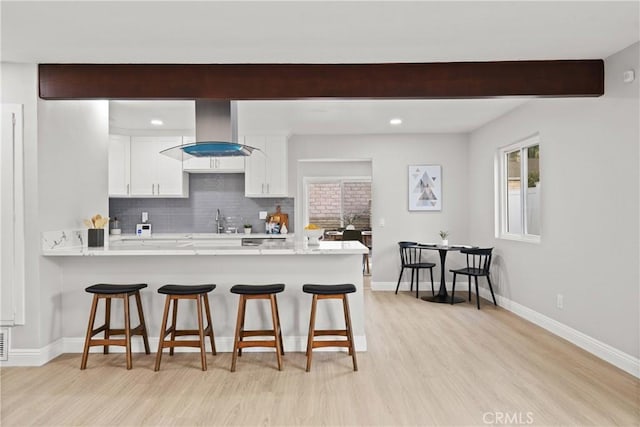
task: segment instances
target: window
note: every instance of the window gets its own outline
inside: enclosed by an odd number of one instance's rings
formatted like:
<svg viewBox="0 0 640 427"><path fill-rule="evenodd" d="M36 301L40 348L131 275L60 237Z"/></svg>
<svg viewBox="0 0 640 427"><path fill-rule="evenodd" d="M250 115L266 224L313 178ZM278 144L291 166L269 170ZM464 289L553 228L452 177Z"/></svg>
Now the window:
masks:
<svg viewBox="0 0 640 427"><path fill-rule="evenodd" d="M539 136L535 135L522 141L498 150L496 165L497 186L496 193L498 202L496 224L496 237L501 238L535 242L539 242L541 234L540 219L540 145Z"/></svg>
<svg viewBox="0 0 640 427"><path fill-rule="evenodd" d="M307 204L306 209L307 219L306 223L313 223L324 229L333 230L352 225L357 229L370 229L371 189L370 179L354 178L344 178L316 179L306 180L306 196Z"/></svg>

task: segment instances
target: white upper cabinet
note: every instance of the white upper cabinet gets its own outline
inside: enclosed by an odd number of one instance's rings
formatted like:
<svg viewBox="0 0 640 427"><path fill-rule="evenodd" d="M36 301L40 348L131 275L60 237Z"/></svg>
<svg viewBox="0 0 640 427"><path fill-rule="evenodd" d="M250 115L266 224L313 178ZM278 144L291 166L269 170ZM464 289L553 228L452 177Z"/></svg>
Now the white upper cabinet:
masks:
<svg viewBox="0 0 640 427"><path fill-rule="evenodd" d="M245 197L288 197L287 176L287 137L283 135L275 136L244 136L244 144L260 149L255 151L249 156L245 158Z"/></svg>
<svg viewBox="0 0 640 427"><path fill-rule="evenodd" d="M108 170L109 174L108 179L109 197L128 197L130 194L130 137L122 135L109 135L108 163Z"/></svg>
<svg viewBox="0 0 640 427"><path fill-rule="evenodd" d="M191 158L183 162L184 171L190 173L243 173L245 169L244 157L204 157L200 158ZM189 144L195 142L195 137L183 137L183 144Z"/></svg>
<svg viewBox="0 0 640 427"><path fill-rule="evenodd" d="M188 176L183 172L182 162L159 153L165 149L182 144L182 137L150 136L139 137L135 136L131 138L130 159L131 167L130 178L130 195L137 197L143 196L156 197L188 197Z"/></svg>

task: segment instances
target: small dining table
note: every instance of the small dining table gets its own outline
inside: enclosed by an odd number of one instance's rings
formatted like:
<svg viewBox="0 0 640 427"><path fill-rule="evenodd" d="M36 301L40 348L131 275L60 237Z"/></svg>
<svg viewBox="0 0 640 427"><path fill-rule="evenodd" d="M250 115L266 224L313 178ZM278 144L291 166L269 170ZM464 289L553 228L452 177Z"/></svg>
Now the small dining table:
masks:
<svg viewBox="0 0 640 427"><path fill-rule="evenodd" d="M433 244L423 244L419 243L414 246L422 250L438 250L440 259L441 274L439 292L433 296L424 296L420 298L425 301L439 303L447 303L451 304L453 299L453 303L459 303L464 301L464 298L449 295L446 288L446 282L445 280L446 270L445 266L447 253L450 251L458 251L465 248L472 248L471 246L461 245L444 246Z"/></svg>

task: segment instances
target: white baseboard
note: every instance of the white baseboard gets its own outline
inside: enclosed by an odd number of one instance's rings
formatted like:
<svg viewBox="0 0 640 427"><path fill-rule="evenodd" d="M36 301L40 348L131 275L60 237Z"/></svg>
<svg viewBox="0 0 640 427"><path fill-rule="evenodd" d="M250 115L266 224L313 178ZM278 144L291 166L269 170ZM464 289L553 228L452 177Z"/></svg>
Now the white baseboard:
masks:
<svg viewBox="0 0 640 427"><path fill-rule="evenodd" d="M37 349L9 349L8 357L7 361L0 362L0 367L27 366L41 366L62 354L64 346L63 339L59 339L44 347Z"/></svg>
<svg viewBox="0 0 640 427"><path fill-rule="evenodd" d="M495 294L499 306L535 324L585 350L611 364L640 379L640 359L619 350L551 318L502 296ZM372 291L395 291L398 282L371 282ZM481 297L491 301L491 294L489 288L479 287ZM420 292L430 290L430 281L421 282ZM399 290L409 291L409 282L401 282ZM467 293L467 282L461 282L460 292ZM447 282L446 286L447 290L451 291L451 283ZM439 286L436 282L436 291Z"/></svg>
<svg viewBox="0 0 640 427"><path fill-rule="evenodd" d="M381 282L371 282L371 289L374 291L395 291L398 282ZM430 279L420 280L420 292L425 291L431 291L431 284ZM404 281L400 283L399 291L410 291L410 282ZM437 280L434 280L434 285L436 293L441 283ZM451 289L451 283L447 282L447 289ZM466 282L463 287L466 291ZM415 285L414 290L415 292Z"/></svg>

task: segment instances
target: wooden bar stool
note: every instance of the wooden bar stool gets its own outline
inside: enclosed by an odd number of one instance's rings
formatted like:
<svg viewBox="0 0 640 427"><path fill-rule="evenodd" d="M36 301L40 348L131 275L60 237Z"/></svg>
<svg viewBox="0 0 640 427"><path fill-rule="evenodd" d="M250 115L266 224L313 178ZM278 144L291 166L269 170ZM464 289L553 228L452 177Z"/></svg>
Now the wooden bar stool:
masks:
<svg viewBox="0 0 640 427"><path fill-rule="evenodd" d="M307 348L306 352L307 360L306 372L309 372L311 367L312 353L313 348L324 347L347 347L352 358L353 362L354 371L358 370L351 323L347 294L356 292L356 287L352 284L323 285L307 284L303 286L303 292L313 294ZM342 299L346 329L342 330L315 330L315 322L317 302L320 299ZM345 336L347 340L314 340L318 336Z"/></svg>
<svg viewBox="0 0 640 427"><path fill-rule="evenodd" d="M147 287L147 284L97 284L85 288L86 292L94 294L85 341L81 364L81 371L86 368L89 350L90 346L104 346L103 354L108 354L110 345L122 346L126 347L126 369L132 369L131 340L131 335L142 335L146 354L150 354L148 339L141 301L139 290ZM111 329L110 324L111 298L122 298L124 303L124 329ZM130 319L129 296L135 296L140 324L135 328L131 328ZM105 324L93 330L98 303L100 299L105 299ZM94 339L93 337L101 332L104 332L104 339ZM116 339L111 337L115 335L125 335L124 339Z"/></svg>
<svg viewBox="0 0 640 427"><path fill-rule="evenodd" d="M253 347L266 347L275 348L278 366L278 370L282 370L282 361L281 357L284 353L281 330L276 295L284 290L285 284L271 284L267 285L234 285L229 291L240 295L234 343L231 372L235 372L236 367L237 357L242 355L242 348ZM266 299L270 300L273 329L269 330L245 330L244 326L246 307L246 302L250 299ZM274 340L254 340L244 341L243 338L256 336L273 336Z"/></svg>
<svg viewBox="0 0 640 427"><path fill-rule="evenodd" d="M174 347L199 347L201 356L201 364L203 372L207 370L205 343L205 335L209 337L213 355L217 355L216 351L209 303L207 294L215 289L217 285L211 284L205 285L186 286L182 285L166 285L159 288L158 293L166 295L164 311L154 371L159 371L162 357L163 349L168 347L170 356L174 355ZM190 330L178 330L176 326L178 303L180 299L186 299L195 300L197 305L198 325L198 329ZM171 302L173 302L172 319L171 325L167 330L167 321ZM176 340L176 336L198 336L198 340ZM207 328L203 327L203 319L202 306L204 306L207 323ZM166 340L167 335L171 335L169 340Z"/></svg>

